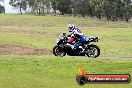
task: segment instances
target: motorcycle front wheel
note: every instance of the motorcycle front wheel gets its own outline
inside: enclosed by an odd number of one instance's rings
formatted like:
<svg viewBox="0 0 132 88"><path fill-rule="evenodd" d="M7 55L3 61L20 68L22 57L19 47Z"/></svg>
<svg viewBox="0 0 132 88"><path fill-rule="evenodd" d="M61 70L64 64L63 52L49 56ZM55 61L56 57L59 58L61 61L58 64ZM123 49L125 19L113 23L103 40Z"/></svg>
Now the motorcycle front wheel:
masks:
<svg viewBox="0 0 132 88"><path fill-rule="evenodd" d="M62 57L66 55L66 53L61 47L57 46L56 45L53 49L53 54L56 56L61 56Z"/></svg>

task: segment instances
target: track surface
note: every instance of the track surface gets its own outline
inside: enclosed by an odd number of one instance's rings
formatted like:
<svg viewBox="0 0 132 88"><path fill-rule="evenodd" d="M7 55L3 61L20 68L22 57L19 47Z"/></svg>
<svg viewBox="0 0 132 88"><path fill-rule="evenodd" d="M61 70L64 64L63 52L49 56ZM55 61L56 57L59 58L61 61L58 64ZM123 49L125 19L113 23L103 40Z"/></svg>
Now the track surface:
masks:
<svg viewBox="0 0 132 88"><path fill-rule="evenodd" d="M97 58L99 58L99 59L103 58L112 59L132 59L132 57L126 57L120 56L122 57L118 56L120 57L116 56L101 56Z"/></svg>
<svg viewBox="0 0 132 88"><path fill-rule="evenodd" d="M100 56L96 58L99 59L131 59L132 61L132 57L127 57L123 56L125 57L121 56L122 57L118 56L120 57L116 56ZM78 58L89 58L91 57L83 56L69 56L67 57Z"/></svg>

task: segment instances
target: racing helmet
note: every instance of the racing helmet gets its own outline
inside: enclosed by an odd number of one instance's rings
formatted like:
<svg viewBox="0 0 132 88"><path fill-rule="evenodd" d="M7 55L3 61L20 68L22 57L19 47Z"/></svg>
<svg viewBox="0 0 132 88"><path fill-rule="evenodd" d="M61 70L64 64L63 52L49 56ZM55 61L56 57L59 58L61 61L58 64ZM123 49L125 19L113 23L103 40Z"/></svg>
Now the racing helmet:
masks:
<svg viewBox="0 0 132 88"><path fill-rule="evenodd" d="M68 31L71 32L74 30L75 26L76 25L70 24L68 26Z"/></svg>

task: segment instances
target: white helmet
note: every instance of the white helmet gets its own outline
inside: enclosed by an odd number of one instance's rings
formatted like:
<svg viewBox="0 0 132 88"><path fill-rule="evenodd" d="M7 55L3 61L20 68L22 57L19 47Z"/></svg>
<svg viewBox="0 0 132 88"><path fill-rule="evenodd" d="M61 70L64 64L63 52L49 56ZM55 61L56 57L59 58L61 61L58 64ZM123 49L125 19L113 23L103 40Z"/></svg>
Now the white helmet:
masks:
<svg viewBox="0 0 132 88"><path fill-rule="evenodd" d="M75 26L76 25L70 24L69 23L68 28L69 32L72 32L74 30Z"/></svg>

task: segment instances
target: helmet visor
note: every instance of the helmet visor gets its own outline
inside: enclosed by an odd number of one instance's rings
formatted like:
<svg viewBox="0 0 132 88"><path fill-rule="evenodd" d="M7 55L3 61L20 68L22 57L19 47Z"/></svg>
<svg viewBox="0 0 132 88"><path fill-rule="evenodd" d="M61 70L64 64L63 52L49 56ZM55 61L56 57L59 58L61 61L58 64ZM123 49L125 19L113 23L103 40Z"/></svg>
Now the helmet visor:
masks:
<svg viewBox="0 0 132 88"><path fill-rule="evenodd" d="M72 27L68 27L70 33L71 31L72 33Z"/></svg>

